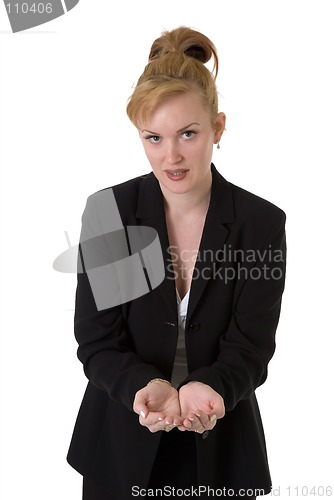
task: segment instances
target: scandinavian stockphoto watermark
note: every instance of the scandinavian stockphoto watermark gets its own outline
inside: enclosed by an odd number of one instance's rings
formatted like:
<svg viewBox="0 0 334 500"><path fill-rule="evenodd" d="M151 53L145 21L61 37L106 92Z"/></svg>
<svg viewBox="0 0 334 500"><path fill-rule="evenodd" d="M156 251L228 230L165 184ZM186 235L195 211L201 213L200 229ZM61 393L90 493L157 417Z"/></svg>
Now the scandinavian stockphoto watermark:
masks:
<svg viewBox="0 0 334 500"><path fill-rule="evenodd" d="M97 309L102 310L129 302L146 294L161 284L165 277L165 267L159 237L156 230L147 226L123 226L115 197L112 188L94 193L88 198L82 221L82 228L79 245L72 246L66 233L69 248L55 259L53 265L55 270L66 273L87 274Z"/></svg>
<svg viewBox="0 0 334 500"><path fill-rule="evenodd" d="M167 249L168 257L168 261L167 268L169 272L168 279L175 279L181 278L184 279L191 277L192 281L198 279L211 280L219 279L226 282L244 279L258 280L262 279L267 280L280 280L283 276L282 264L284 263L284 252L280 249L273 249L271 244L262 249L245 249L233 248L231 244L226 244L223 248L216 251L209 249L201 249L197 251L182 250L179 254L176 246L171 246Z"/></svg>
<svg viewBox="0 0 334 500"><path fill-rule="evenodd" d="M177 252L176 246L169 246L165 263L158 233L153 227L132 225L124 227L112 188L96 192L88 198L82 221L80 241L78 245L72 246L66 233L69 248L55 259L53 266L55 270L66 273L86 273L98 311L123 304L145 295L159 286L167 275L167 279L177 279L180 275L184 278L190 277L193 281L200 278L206 280L222 280L226 283L237 280L282 280L284 256L283 251L272 248L270 244L264 249L238 249L229 244L216 251L201 248L198 252L188 251Z"/></svg>
<svg viewBox="0 0 334 500"><path fill-rule="evenodd" d="M23 0L4 0L6 10L13 33L19 32L48 22L70 11L78 4L79 0L47 0L41 1Z"/></svg>

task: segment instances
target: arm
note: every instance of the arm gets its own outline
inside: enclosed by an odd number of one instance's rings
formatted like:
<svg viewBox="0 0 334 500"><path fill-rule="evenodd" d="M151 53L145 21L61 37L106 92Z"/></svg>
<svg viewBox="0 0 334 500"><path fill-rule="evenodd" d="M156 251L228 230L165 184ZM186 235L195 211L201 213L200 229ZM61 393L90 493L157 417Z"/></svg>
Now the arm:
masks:
<svg viewBox="0 0 334 500"><path fill-rule="evenodd" d="M76 302L74 324L75 335L78 343L78 358L83 364L85 373L92 384L108 393L109 397L123 404L131 411L135 393L154 378L164 378L163 374L154 366L144 363L136 353L127 330L123 312L125 306L119 305L98 310L88 275L84 267L81 273L79 268L76 296ZM89 250L94 256L94 262L105 263L110 262L110 245L103 235L113 230L105 226L104 220L101 220L101 207L98 211L95 197L89 197L82 219L81 248L85 241L89 241ZM86 258L83 264L87 264Z"/></svg>

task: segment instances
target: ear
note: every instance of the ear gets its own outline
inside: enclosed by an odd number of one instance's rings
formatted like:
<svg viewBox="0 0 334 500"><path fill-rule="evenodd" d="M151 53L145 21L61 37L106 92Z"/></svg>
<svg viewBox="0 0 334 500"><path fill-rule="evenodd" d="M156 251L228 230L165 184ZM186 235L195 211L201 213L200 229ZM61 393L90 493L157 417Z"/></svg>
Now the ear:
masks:
<svg viewBox="0 0 334 500"><path fill-rule="evenodd" d="M223 133L225 129L226 123L226 116L223 112L219 112L217 116L214 126L214 131L215 133L214 138L214 142L218 144L220 140Z"/></svg>

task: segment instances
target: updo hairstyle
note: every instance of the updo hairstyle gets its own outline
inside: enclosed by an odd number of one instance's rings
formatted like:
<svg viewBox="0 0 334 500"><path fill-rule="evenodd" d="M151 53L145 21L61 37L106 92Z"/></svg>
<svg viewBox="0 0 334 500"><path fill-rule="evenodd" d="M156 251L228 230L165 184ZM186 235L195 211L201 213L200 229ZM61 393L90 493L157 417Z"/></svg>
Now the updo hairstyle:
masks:
<svg viewBox="0 0 334 500"><path fill-rule="evenodd" d="M170 31L164 31L161 37L155 40L152 45L149 56L149 61L140 77L127 105L127 114L133 124L140 130L140 122L144 123L158 105L165 99L185 93L195 89L199 90L202 96L204 106L208 109L214 123L218 113L218 96L215 83L218 72L218 60L217 51L211 40L201 33L187 27L180 27ZM205 64L213 58L214 63L213 72L209 71Z"/></svg>

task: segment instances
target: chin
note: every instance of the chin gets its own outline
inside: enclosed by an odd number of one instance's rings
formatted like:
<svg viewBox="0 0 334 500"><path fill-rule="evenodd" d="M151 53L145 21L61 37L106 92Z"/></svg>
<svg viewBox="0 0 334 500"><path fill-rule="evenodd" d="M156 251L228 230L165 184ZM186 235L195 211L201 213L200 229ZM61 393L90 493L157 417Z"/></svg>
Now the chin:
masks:
<svg viewBox="0 0 334 500"><path fill-rule="evenodd" d="M160 185L161 183L163 185L165 189L176 194L181 194L186 193L194 189L193 185L186 181L174 181L164 182L160 181Z"/></svg>

